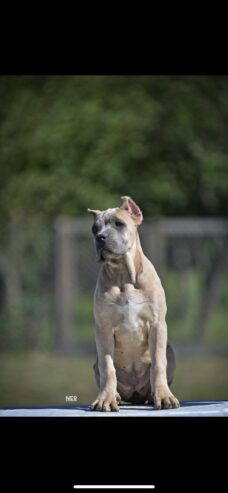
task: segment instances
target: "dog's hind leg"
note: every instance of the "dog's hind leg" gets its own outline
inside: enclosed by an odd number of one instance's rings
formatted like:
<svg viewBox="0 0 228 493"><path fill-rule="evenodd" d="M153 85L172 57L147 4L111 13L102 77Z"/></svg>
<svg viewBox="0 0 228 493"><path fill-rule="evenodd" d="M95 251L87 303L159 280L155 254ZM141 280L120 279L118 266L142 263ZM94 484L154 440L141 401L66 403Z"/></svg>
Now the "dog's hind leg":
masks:
<svg viewBox="0 0 228 493"><path fill-rule="evenodd" d="M176 367L176 362L175 353L173 348L171 344L168 341L167 346L166 354L167 360L167 377L168 385L170 386L173 380Z"/></svg>
<svg viewBox="0 0 228 493"><path fill-rule="evenodd" d="M98 364L98 357L97 357L95 362L93 366L93 367L95 378L98 388L100 387L100 376Z"/></svg>

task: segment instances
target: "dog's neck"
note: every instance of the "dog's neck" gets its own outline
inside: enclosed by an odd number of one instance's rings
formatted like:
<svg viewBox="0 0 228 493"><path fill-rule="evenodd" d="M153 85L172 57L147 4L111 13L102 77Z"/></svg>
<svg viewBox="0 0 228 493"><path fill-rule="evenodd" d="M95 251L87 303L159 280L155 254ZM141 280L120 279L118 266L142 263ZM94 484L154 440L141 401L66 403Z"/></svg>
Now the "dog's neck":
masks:
<svg viewBox="0 0 228 493"><path fill-rule="evenodd" d="M117 285L120 285L125 282L130 282L135 285L137 281L137 275L142 272L143 267L142 262L142 258L143 254L138 232L136 232L135 240L133 244L126 254L116 259L107 259L104 264L104 268L107 276L112 278L116 280Z"/></svg>

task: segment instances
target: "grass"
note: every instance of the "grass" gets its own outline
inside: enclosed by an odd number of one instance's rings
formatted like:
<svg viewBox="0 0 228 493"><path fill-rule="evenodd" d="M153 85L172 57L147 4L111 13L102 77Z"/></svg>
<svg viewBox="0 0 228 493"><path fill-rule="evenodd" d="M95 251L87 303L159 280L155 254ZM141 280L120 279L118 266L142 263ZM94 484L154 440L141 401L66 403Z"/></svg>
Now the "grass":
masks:
<svg viewBox="0 0 228 493"><path fill-rule="evenodd" d="M78 398L77 404L81 404L89 402L96 396L96 385L93 378L93 371L92 366L94 358L88 357L64 357L47 353L29 352L18 354L6 353L1 355L0 360L0 407L33 406L62 406L66 405L65 395L76 395Z"/></svg>
<svg viewBox="0 0 228 493"><path fill-rule="evenodd" d="M45 406L62 406L66 405L65 395L77 395L78 399L77 404L84 404L92 402L96 396L97 390L93 375L92 365L94 361L94 357L62 356L41 352L27 352L25 353L4 353L0 355L0 407ZM180 400L228 400L228 359L223 357L190 356L192 357L178 357L176 374L172 390Z"/></svg>
<svg viewBox="0 0 228 493"><path fill-rule="evenodd" d="M178 396L179 400L228 400L228 358L215 356L187 356L183 357L178 357L176 373L172 387L172 391Z"/></svg>

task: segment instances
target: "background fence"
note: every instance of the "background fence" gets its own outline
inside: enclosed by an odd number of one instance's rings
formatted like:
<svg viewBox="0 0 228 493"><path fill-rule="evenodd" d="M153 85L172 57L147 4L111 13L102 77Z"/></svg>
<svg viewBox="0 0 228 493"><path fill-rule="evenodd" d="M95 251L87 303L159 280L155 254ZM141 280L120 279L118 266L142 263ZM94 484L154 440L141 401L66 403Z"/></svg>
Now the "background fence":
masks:
<svg viewBox="0 0 228 493"><path fill-rule="evenodd" d="M0 407L66 405L66 395L76 395L78 405L94 401L97 391L92 368L95 355L94 326L92 306L97 273L99 265L96 261L95 247L91 232L91 219L71 219L61 216L52 224L46 223L38 217L25 220L15 220L7 231L2 232L0 265ZM154 264L161 278L166 292L168 309L167 316L169 336L177 352L177 369L172 389L180 400L227 399L228 391L228 311L228 285L227 280L228 258L228 221L221 219L162 219L158 221L145 220L140 228L140 235L144 251Z"/></svg>
<svg viewBox="0 0 228 493"><path fill-rule="evenodd" d="M0 115L0 190L0 406L65 404L65 394L77 395L79 403L91 402L97 391L92 370L95 350L92 304L98 266L91 231L91 219L85 212L87 207L104 209L118 203L122 195L129 194L142 208L145 219L151 215L162 220L145 220L139 230L144 250L157 269L165 289L168 308L167 317L169 336L177 351L177 369L172 389L180 399L228 399L228 344L227 221L218 217L228 217L227 187L228 177L227 156L228 76L26 76L0 77L1 110ZM179 215L183 219L170 219Z"/></svg>
<svg viewBox="0 0 228 493"><path fill-rule="evenodd" d="M61 216L51 225L38 221L27 224L15 221L10 228L0 255L0 312L1 328L0 341L1 349L45 349L62 352L76 352L88 354L95 351L92 308L93 294L99 265L96 261L95 250L91 233L91 220L78 219L74 220ZM176 219L146 220L140 228L140 235L144 252L153 263L161 278L166 292L168 308L167 318L170 338L175 344L178 351L211 351L228 353L227 311L228 301L227 271L228 267L228 220L219 219Z"/></svg>

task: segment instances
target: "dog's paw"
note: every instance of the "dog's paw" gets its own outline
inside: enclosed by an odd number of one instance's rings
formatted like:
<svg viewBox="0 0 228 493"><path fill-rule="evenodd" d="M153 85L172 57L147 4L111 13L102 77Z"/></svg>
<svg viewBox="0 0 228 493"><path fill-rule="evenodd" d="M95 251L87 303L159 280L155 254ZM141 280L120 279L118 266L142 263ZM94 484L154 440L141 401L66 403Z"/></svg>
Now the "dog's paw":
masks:
<svg viewBox="0 0 228 493"><path fill-rule="evenodd" d="M178 399L172 394L170 390L162 387L160 387L160 388L156 390L154 396L153 395L154 405L155 409L165 409L178 408L180 405Z"/></svg>
<svg viewBox="0 0 228 493"><path fill-rule="evenodd" d="M114 412L119 411L119 406L118 408L117 400L119 396L119 394L114 395L108 395L108 394L104 396L100 395L99 395L97 399L95 400L91 406L91 410L94 411L98 411L107 412L111 411Z"/></svg>

